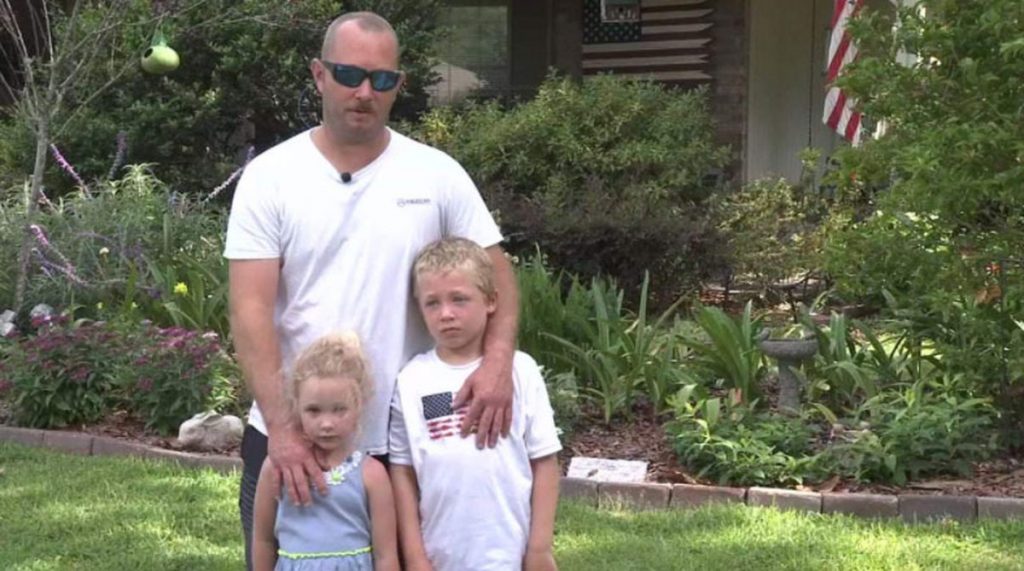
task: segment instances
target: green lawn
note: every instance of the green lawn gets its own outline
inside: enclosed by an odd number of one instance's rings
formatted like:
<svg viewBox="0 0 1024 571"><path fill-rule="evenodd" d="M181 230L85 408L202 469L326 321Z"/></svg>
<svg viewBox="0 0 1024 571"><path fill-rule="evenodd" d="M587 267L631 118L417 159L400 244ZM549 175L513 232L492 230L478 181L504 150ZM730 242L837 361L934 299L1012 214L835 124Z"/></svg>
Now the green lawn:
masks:
<svg viewBox="0 0 1024 571"><path fill-rule="evenodd" d="M240 569L242 554L236 504L237 477L173 467L167 464L124 458L80 457L0 443L0 570L119 569L138 571L173 569ZM562 570L670 570L681 569L743 571L770 570L913 570L917 569L1024 570L1024 522L1007 524L905 526L897 522L873 523L844 518L804 515L741 507L634 514L623 511L599 511L569 502L560 509L555 551Z"/></svg>

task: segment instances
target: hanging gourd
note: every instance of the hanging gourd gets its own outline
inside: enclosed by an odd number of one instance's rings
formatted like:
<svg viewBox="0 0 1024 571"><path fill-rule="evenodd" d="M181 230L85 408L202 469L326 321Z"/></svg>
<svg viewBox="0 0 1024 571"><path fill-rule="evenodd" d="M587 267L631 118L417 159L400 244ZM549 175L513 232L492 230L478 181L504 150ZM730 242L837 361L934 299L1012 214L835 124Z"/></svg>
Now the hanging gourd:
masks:
<svg viewBox="0 0 1024 571"><path fill-rule="evenodd" d="M141 66L144 71L151 74L160 75L168 73L176 69L180 64L180 59L178 53L173 49L168 46L162 31L158 29L154 35L150 47L146 49L141 58Z"/></svg>

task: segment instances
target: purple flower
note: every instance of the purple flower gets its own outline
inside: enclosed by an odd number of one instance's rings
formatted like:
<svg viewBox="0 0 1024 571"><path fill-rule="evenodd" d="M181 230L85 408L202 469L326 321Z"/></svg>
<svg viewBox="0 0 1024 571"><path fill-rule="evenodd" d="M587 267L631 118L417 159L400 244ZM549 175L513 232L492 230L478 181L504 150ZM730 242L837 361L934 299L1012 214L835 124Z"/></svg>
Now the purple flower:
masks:
<svg viewBox="0 0 1024 571"><path fill-rule="evenodd" d="M125 131L118 131L116 138L117 145L114 159L106 179L113 180L120 169L124 164L127 152L128 145L127 134Z"/></svg>
<svg viewBox="0 0 1024 571"><path fill-rule="evenodd" d="M42 228L35 224L31 224L29 228L36 240L44 250L48 251L60 261L61 265L52 264L43 257L41 264L46 265L63 273L73 282L79 285L86 285L84 281L78 276L74 267L71 263L48 239Z"/></svg>
<svg viewBox="0 0 1024 571"><path fill-rule="evenodd" d="M136 385L136 389L141 392L148 392L152 390L153 386L153 381L148 378L142 378L137 381Z"/></svg>
<svg viewBox="0 0 1024 571"><path fill-rule="evenodd" d="M219 185L204 198L201 202L204 203L208 202L216 197L240 177L246 165L254 158L255 152L254 146L250 146L247 151L246 159L242 166L233 171L226 180Z"/></svg>
<svg viewBox="0 0 1024 571"><path fill-rule="evenodd" d="M78 367L72 372L70 376L72 381L79 384L83 382L88 378L90 371L87 367Z"/></svg>
<svg viewBox="0 0 1024 571"><path fill-rule="evenodd" d="M85 183L72 166L64 157L56 146L57 145L50 143L50 151L59 167L68 174L82 190L85 195L91 198L91 194L88 189Z"/></svg>

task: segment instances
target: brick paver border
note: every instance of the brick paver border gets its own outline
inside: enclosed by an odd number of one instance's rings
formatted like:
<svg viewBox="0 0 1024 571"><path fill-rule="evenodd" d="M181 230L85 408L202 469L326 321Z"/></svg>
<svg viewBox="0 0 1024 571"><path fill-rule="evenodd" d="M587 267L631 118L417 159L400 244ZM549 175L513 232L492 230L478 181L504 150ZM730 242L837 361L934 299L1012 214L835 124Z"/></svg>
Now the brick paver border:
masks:
<svg viewBox="0 0 1024 571"><path fill-rule="evenodd" d="M733 503L828 514L843 514L863 518L901 518L907 522L946 520L966 521L1008 519L1024 519L1024 498L957 496L937 496L906 494L894 496L852 493L822 493L758 487L744 488L692 485L602 483L584 479L563 477L560 484L561 496L599 507L626 507L636 509L686 509L710 504ZM0 426L0 440L30 446L51 448L74 454L99 456L112 455L129 456L171 461L186 467L209 468L226 473L242 470L242 461L238 456L206 455L162 449L108 437L67 432Z"/></svg>

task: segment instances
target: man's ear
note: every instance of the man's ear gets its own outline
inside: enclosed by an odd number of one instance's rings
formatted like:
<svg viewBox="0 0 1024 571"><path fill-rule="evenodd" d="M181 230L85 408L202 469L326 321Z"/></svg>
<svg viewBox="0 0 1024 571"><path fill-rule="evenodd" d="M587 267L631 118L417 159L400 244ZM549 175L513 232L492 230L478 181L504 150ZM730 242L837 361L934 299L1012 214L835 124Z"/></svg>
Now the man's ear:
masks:
<svg viewBox="0 0 1024 571"><path fill-rule="evenodd" d="M322 94L324 90L324 82L327 78L327 70L319 59L313 58L310 63L310 70L314 80L318 92Z"/></svg>

